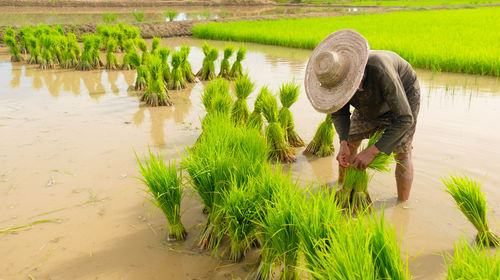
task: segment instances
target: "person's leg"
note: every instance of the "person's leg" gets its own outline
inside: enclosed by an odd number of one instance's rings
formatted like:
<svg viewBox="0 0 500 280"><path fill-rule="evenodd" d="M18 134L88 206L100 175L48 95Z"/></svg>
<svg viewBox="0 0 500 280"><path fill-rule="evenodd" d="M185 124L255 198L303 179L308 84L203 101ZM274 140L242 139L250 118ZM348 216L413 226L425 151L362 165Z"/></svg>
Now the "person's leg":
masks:
<svg viewBox="0 0 500 280"><path fill-rule="evenodd" d="M348 143L348 145L350 152L350 163L354 159L357 154L358 147L359 147L361 143L361 139L360 141L353 141ZM339 173L338 182L340 185L343 181L343 178L345 170L346 169L339 164Z"/></svg>
<svg viewBox="0 0 500 280"><path fill-rule="evenodd" d="M408 152L396 154L395 158L399 162L396 165L395 175L396 179L398 198L401 201L407 201L409 198L413 180L413 172L414 174L412 158L411 148Z"/></svg>

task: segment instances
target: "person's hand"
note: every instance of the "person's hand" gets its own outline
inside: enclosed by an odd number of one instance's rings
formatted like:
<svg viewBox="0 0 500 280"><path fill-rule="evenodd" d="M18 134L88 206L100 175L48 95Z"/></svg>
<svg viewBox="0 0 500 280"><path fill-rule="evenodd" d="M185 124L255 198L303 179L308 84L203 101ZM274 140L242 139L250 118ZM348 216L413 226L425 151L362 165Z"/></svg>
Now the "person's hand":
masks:
<svg viewBox="0 0 500 280"><path fill-rule="evenodd" d="M372 162L376 155L380 154L380 150L374 145L359 153L354 159L352 164L355 170L362 170L366 169L368 165Z"/></svg>
<svg viewBox="0 0 500 280"><path fill-rule="evenodd" d="M339 151L336 158L340 165L341 166L345 168L349 167L350 157L350 152L347 141L343 140L345 141L341 141L341 143Z"/></svg>

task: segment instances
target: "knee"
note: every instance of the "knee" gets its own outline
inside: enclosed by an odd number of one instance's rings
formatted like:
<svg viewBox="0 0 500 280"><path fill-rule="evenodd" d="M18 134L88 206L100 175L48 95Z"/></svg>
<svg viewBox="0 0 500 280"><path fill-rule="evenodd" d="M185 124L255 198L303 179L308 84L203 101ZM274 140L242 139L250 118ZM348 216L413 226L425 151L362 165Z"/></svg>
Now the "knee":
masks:
<svg viewBox="0 0 500 280"><path fill-rule="evenodd" d="M405 167L411 164L411 153L400 153L395 155L395 160L396 158L397 163Z"/></svg>

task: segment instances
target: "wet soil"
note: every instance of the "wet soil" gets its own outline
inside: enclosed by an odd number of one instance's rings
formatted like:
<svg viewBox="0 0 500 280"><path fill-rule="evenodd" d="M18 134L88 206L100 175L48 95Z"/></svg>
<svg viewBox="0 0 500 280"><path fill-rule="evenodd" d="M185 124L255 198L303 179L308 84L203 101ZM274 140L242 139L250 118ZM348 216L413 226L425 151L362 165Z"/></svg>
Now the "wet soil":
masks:
<svg viewBox="0 0 500 280"><path fill-rule="evenodd" d="M233 264L198 250L196 246L199 231L205 218L196 195L187 194L183 202L183 221L189 233L186 242L165 242L166 222L163 214L154 208L148 200L142 184L135 177L139 175L134 152L141 156L150 149L161 152L169 159L180 158L186 146L194 143L200 132L200 118L204 115L200 99L204 83L191 84L186 90L170 92L175 103L173 107L151 108L140 103L135 92L128 89L134 84L135 71L101 71L81 72L66 70L39 71L36 67L10 62L6 48L0 49L0 230L44 219L59 219L59 221L38 224L13 233L0 234L0 279L27 279L29 274L38 279L244 279L253 268L256 261L256 250L243 263ZM500 177L496 162L500 155L500 132L498 128L500 104L500 81L492 77L439 73L417 70L422 89L421 106L414 143L415 178L410 203L396 205L396 190L393 174L377 174L368 188L377 210L385 204L385 215L401 235L402 249L413 260L410 265L413 276L420 279L444 279L444 264L441 254L452 251L454 242L463 236L472 242L476 231L458 210L443 189L441 178L451 172L464 172L484 181L483 186L490 208L490 222L493 229L500 232L496 222L500 217ZM295 78L301 83L310 51L246 43L247 57L243 64L258 88L266 83L275 93L280 84ZM297 161L290 166L294 175L304 182L317 181L331 184L337 177L337 164L333 156L324 158L305 157L298 149ZM299 101L291 107L298 132L306 142L310 141L324 116L314 111L308 101L302 87ZM163 41L167 46L192 45L189 59L195 72L200 68L203 57L200 47L203 41L189 38L170 38ZM221 49L227 42L210 42ZM254 104L255 92L249 97L249 104Z"/></svg>

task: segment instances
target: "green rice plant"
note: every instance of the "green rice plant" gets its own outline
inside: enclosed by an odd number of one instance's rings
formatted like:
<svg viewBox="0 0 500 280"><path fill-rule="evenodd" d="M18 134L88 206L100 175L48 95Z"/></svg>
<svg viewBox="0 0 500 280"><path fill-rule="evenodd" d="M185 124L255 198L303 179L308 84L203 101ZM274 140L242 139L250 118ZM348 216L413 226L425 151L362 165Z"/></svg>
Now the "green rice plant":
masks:
<svg viewBox="0 0 500 280"><path fill-rule="evenodd" d="M41 52L40 48L39 41L34 35L32 35L27 39L29 43L29 51L30 55L27 61L30 64L37 64L41 62Z"/></svg>
<svg viewBox="0 0 500 280"><path fill-rule="evenodd" d="M135 18L136 22L141 23L139 22L143 22L144 18L144 13L143 11L139 11L135 9L132 12L133 17Z"/></svg>
<svg viewBox="0 0 500 280"><path fill-rule="evenodd" d="M141 38L136 41L137 46L141 51L142 52L141 59L141 64L146 64L147 61L150 56L150 54L147 49L147 43Z"/></svg>
<svg viewBox="0 0 500 280"><path fill-rule="evenodd" d="M181 67L184 77L184 78L188 83L192 83L196 81L196 79L191 67L190 62L189 64L188 58L190 51L190 46L188 45L184 45L180 47L181 59Z"/></svg>
<svg viewBox="0 0 500 280"><path fill-rule="evenodd" d="M280 110L278 115L279 121L283 129L285 136L285 138L290 146L295 147L304 147L304 142L296 132L295 127L293 116L290 110L291 105L293 105L297 100L299 96L300 91L299 90L300 86L293 81L291 82L282 84L279 90L279 96L282 106Z"/></svg>
<svg viewBox="0 0 500 280"><path fill-rule="evenodd" d="M488 246L496 246L500 245L498 236L490 230L487 220L487 210L485 194L481 190L481 184L483 183L473 179L465 175L450 175L449 178L442 178L443 182L446 188L446 192L449 193L454 200L460 210L473 225L477 229L478 233L476 237L476 242Z"/></svg>
<svg viewBox="0 0 500 280"><path fill-rule="evenodd" d="M264 122L262 115L262 101L265 95L270 95L270 92L267 86L263 86L260 91L255 100L254 105L254 109L253 111L249 116L247 123L247 127L250 128L255 129L262 133L262 129Z"/></svg>
<svg viewBox="0 0 500 280"><path fill-rule="evenodd" d="M55 42L53 36L49 35L45 35L41 40L42 44L42 49L40 67L42 69L50 69L55 67L55 64L53 60L52 49Z"/></svg>
<svg viewBox="0 0 500 280"><path fill-rule="evenodd" d="M81 70L88 71L94 69L93 59L92 55L93 41L92 37L89 35L84 35L83 37L82 35L83 45L83 51L81 55L80 61L77 66L76 69Z"/></svg>
<svg viewBox="0 0 500 280"><path fill-rule="evenodd" d="M117 45L116 40L112 39L110 40L108 40L106 47L107 48L106 59L106 69L111 70L116 70L119 66L115 53L114 53L116 49Z"/></svg>
<svg viewBox="0 0 500 280"><path fill-rule="evenodd" d="M169 237L179 240L184 240L186 236L186 231L181 220L181 202L183 195L182 176L182 172L177 170L175 161L170 161L167 167L165 160L161 154L154 155L149 149L149 161L145 156L142 164L136 153L136 158L139 165L141 175L144 177L139 179L148 187L148 192L152 197L151 201L159 208L163 211L169 224Z"/></svg>
<svg viewBox="0 0 500 280"><path fill-rule="evenodd" d="M205 42L202 47L205 57L202 64L202 68L198 73L200 77L201 80L211 80L215 78L216 78L215 68L214 63L216 59L217 61L218 55L218 50L215 48L210 46Z"/></svg>
<svg viewBox="0 0 500 280"><path fill-rule="evenodd" d="M265 132L265 136L267 141L269 154L269 158L274 159L278 161L285 162L292 162L295 160L293 155L294 151L291 148L286 141L283 130L278 120L278 108L277 101L275 96L271 94L264 96L262 100L262 111L264 116L268 123Z"/></svg>
<svg viewBox="0 0 500 280"><path fill-rule="evenodd" d="M204 125L207 120L209 120L211 115L215 114L219 117L224 117L229 121L231 109L233 105L233 100L229 92L229 84L226 80L222 79L214 79L207 84L201 97L203 106L204 106L206 112L205 116L201 122L202 126L202 132L199 137L197 141L200 141L202 138L205 125Z"/></svg>
<svg viewBox="0 0 500 280"><path fill-rule="evenodd" d="M141 58L137 51L136 50L132 39L128 39L130 40L125 41L124 46L126 53L123 57L122 69L127 70L135 69L140 65L142 64Z"/></svg>
<svg viewBox="0 0 500 280"><path fill-rule="evenodd" d="M178 14L179 13L175 10L173 9L167 9L165 12L165 16L167 17L170 22L172 22L174 19Z"/></svg>
<svg viewBox="0 0 500 280"><path fill-rule="evenodd" d="M51 51L53 58L54 63L57 64L61 64L63 63L63 59L62 54L65 43L66 40L64 36L58 35L54 35L53 37L54 43L52 46Z"/></svg>
<svg viewBox="0 0 500 280"><path fill-rule="evenodd" d="M232 55L234 52L234 46L230 45L224 48L224 56L221 62L219 75L217 76L220 78L230 78L230 64L229 59Z"/></svg>
<svg viewBox="0 0 500 280"><path fill-rule="evenodd" d="M151 55L156 55L158 54L158 50L160 46L161 42L161 38L155 36L152 40L152 44L150 52Z"/></svg>
<svg viewBox="0 0 500 280"><path fill-rule="evenodd" d="M319 157L324 157L329 156L334 154L333 140L335 133L331 116L327 114L324 121L319 125L317 130L313 138L306 148L304 152L307 153L312 154Z"/></svg>
<svg viewBox="0 0 500 280"><path fill-rule="evenodd" d="M243 46L238 49L236 59L233 64L231 68L229 76L232 78L236 78L242 75L243 75L243 68L241 64L242 61L245 57L247 49L244 47Z"/></svg>
<svg viewBox="0 0 500 280"><path fill-rule="evenodd" d="M447 269L447 273L446 280L471 279L498 279L498 275L500 275L500 254L491 252L484 246L480 244L477 246L471 246L465 238L454 244L454 256L447 254L444 257Z"/></svg>
<svg viewBox="0 0 500 280"><path fill-rule="evenodd" d="M388 50L396 52L413 66L438 71L459 72L486 75L500 76L500 64L498 56L500 52L500 33L495 31L500 30L500 22L498 18L500 7L483 7L475 9L446 9L423 11L400 11L392 13L370 14L323 18L310 18L255 21L244 21L221 23L211 23L196 25L193 29L193 35L198 38L219 40L240 41L309 49L313 49L329 34L338 30L348 28L356 30L368 40L371 49ZM382 1L385 3L401 1ZM382 28L386 26L391 26L394 28ZM415 1L408 1L404 3L412 3Z"/></svg>
<svg viewBox="0 0 500 280"><path fill-rule="evenodd" d="M23 58L21 55L18 44L15 38L15 37L8 36L4 36L3 39L4 44L6 44L9 48L9 49L11 56L11 61L14 62L19 62L23 60Z"/></svg>
<svg viewBox="0 0 500 280"><path fill-rule="evenodd" d="M159 49L158 53L162 63L162 70L163 78L167 86L170 84L171 80L171 74L170 67L168 63L168 58L170 54L170 49L163 47Z"/></svg>
<svg viewBox="0 0 500 280"><path fill-rule="evenodd" d="M326 249L319 246L329 246L321 241L328 238L329 230L334 230L341 222L342 214L341 210L337 205L335 201L335 195L330 194L330 189L326 186L321 186L314 192L311 187L308 191L308 199L302 201L297 212L298 230L300 241L300 250L305 257L306 269L315 273L311 273L313 277L317 274L324 275L326 269L320 260L318 255L320 251L325 251Z"/></svg>
<svg viewBox="0 0 500 280"><path fill-rule="evenodd" d="M148 57L147 66L148 72L147 81L147 85L146 89L144 93L141 97L141 101L145 101L147 105L154 106L169 106L173 105L173 103L163 80L162 65L161 59L155 56Z"/></svg>
<svg viewBox="0 0 500 280"><path fill-rule="evenodd" d="M137 73L136 80L134 86L135 90L142 91L147 89L149 78L149 74L148 67L145 65L139 65L137 68Z"/></svg>
<svg viewBox="0 0 500 280"><path fill-rule="evenodd" d="M63 60L63 64L62 67L67 68L75 68L78 64L80 53L80 47L77 40L76 36L74 33L70 33L65 37L64 44L64 49L62 55Z"/></svg>
<svg viewBox="0 0 500 280"><path fill-rule="evenodd" d="M298 191L298 186L294 183L288 182L278 192L274 201L265 206L267 210L261 222L257 221L260 231L259 235L262 239L261 261L257 270L256 275L256 279L274 279L272 276L275 267L283 267L280 275L280 279L298 279L297 269L299 250L299 242L300 242L297 217L298 217L299 206L303 198L302 194Z"/></svg>
<svg viewBox="0 0 500 280"><path fill-rule="evenodd" d="M117 18L117 15L114 13L104 13L102 14L101 15L102 21L105 23L112 23L116 22Z"/></svg>
<svg viewBox="0 0 500 280"><path fill-rule="evenodd" d="M93 44L91 52L93 67L93 68L97 68L105 66L101 59L100 55L100 51L102 44L102 39L100 36L92 35L92 44Z"/></svg>
<svg viewBox="0 0 500 280"><path fill-rule="evenodd" d="M170 76L171 78L171 82L169 86L170 89L174 89L177 90L182 89L186 87L186 82L185 80L183 71L181 67L182 54L178 51L172 54L171 62L172 66L172 71Z"/></svg>
<svg viewBox="0 0 500 280"><path fill-rule="evenodd" d="M231 118L236 125L245 125L247 121L250 114L247 104L246 100L253 90L255 85L248 76L248 74L240 77L235 80L234 85L234 91L237 98L233 105L231 113Z"/></svg>
<svg viewBox="0 0 500 280"><path fill-rule="evenodd" d="M24 54L28 54L29 52L29 43L28 38L32 36L33 28L30 26L24 26L20 28L18 32L19 38L19 42L20 52Z"/></svg>
<svg viewBox="0 0 500 280"><path fill-rule="evenodd" d="M6 28L4 32L4 37L11 37L15 38L16 37L16 33L14 29L10 26Z"/></svg>

